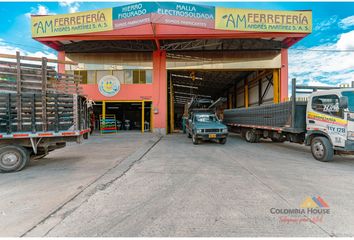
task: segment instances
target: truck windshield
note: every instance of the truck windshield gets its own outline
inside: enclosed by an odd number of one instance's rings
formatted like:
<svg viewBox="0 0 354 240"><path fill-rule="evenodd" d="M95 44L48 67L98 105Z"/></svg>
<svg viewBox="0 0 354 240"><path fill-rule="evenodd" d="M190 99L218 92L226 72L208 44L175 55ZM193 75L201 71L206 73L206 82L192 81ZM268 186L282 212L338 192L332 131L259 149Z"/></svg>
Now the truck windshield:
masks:
<svg viewBox="0 0 354 240"><path fill-rule="evenodd" d="M344 91L343 93L342 91L342 96L344 96L348 97L348 108L350 112L354 112L354 91Z"/></svg>
<svg viewBox="0 0 354 240"><path fill-rule="evenodd" d="M198 122L213 122L217 121L216 116L212 115L196 115L195 120Z"/></svg>

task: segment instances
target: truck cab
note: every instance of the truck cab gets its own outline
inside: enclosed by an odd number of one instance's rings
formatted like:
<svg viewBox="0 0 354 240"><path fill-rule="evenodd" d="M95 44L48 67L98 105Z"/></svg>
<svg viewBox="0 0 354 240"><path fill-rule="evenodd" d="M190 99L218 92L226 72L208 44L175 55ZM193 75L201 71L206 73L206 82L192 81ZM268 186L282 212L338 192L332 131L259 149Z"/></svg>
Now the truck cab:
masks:
<svg viewBox="0 0 354 240"><path fill-rule="evenodd" d="M206 111L197 111L190 114L188 119L186 123L186 131L189 138L192 138L193 144L199 144L203 140L217 140L221 144L225 144L228 134L227 126L221 123L214 112Z"/></svg>
<svg viewBox="0 0 354 240"><path fill-rule="evenodd" d="M354 88L342 88L331 90L313 92L309 97L307 104L306 119L306 130L305 144L310 145L313 156L318 160L323 161L331 161L335 152L347 152L354 151Z"/></svg>

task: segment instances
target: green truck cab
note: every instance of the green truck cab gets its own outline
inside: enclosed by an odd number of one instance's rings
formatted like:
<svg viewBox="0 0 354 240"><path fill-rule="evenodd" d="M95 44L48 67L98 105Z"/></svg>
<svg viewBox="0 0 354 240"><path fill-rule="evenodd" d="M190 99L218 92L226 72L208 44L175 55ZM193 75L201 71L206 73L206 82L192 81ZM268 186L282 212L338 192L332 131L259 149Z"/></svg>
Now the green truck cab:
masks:
<svg viewBox="0 0 354 240"><path fill-rule="evenodd" d="M190 114L186 124L186 131L189 138L192 138L193 144L198 144L202 141L209 140L217 140L221 144L225 144L227 139L228 134L228 130L226 125L222 124L215 114L214 112L208 111L197 111Z"/></svg>

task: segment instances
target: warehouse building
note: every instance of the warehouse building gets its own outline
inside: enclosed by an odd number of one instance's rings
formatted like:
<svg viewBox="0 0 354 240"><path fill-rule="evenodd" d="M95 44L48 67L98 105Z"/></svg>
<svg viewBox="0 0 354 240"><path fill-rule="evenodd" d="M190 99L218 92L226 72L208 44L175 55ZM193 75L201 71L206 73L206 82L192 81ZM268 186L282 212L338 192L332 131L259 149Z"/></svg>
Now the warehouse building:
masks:
<svg viewBox="0 0 354 240"><path fill-rule="evenodd" d="M270 103L285 101L288 96L288 48L312 32L312 11L279 11L215 7L173 2L142 2L112 8L52 16L32 16L32 38L58 51L58 60L70 60L80 63L75 67L59 64L58 71L62 73L82 75L83 93L95 102L96 118L106 118L112 116L123 123L130 120L130 129L150 130L164 134L171 132L179 128L185 104L194 96L216 99L223 97L227 98L226 108L247 107Z"/></svg>

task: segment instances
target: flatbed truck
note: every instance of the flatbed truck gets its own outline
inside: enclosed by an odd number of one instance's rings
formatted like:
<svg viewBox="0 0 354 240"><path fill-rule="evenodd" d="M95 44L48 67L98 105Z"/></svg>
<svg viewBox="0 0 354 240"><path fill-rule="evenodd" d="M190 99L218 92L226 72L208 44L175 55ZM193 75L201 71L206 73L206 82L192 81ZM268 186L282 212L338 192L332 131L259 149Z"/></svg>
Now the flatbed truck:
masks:
<svg viewBox="0 0 354 240"><path fill-rule="evenodd" d="M19 171L28 165L31 159L37 159L45 157L48 153L56 149L65 147L67 142L76 142L80 143L83 139L88 137L89 127L87 100L81 93L81 89L79 85L80 77L75 75L64 74L60 74L56 72L54 67L48 66L48 62L57 63L57 61L44 58L37 58L17 55L0 54L0 58L10 59L5 61L0 61L0 172L12 172Z"/></svg>
<svg viewBox="0 0 354 240"><path fill-rule="evenodd" d="M305 145L310 146L313 157L318 160L325 162L333 160L334 155L340 153L346 153L351 154L354 150L354 89L350 88L313 86L296 86L296 79L292 79L292 96L290 101L274 104L270 104L247 108L227 109L224 110L224 122L228 127L229 131L239 133L250 143L257 143L262 138L266 138L270 139L274 142L281 142L288 141ZM297 94L310 94L301 100L297 100Z"/></svg>

